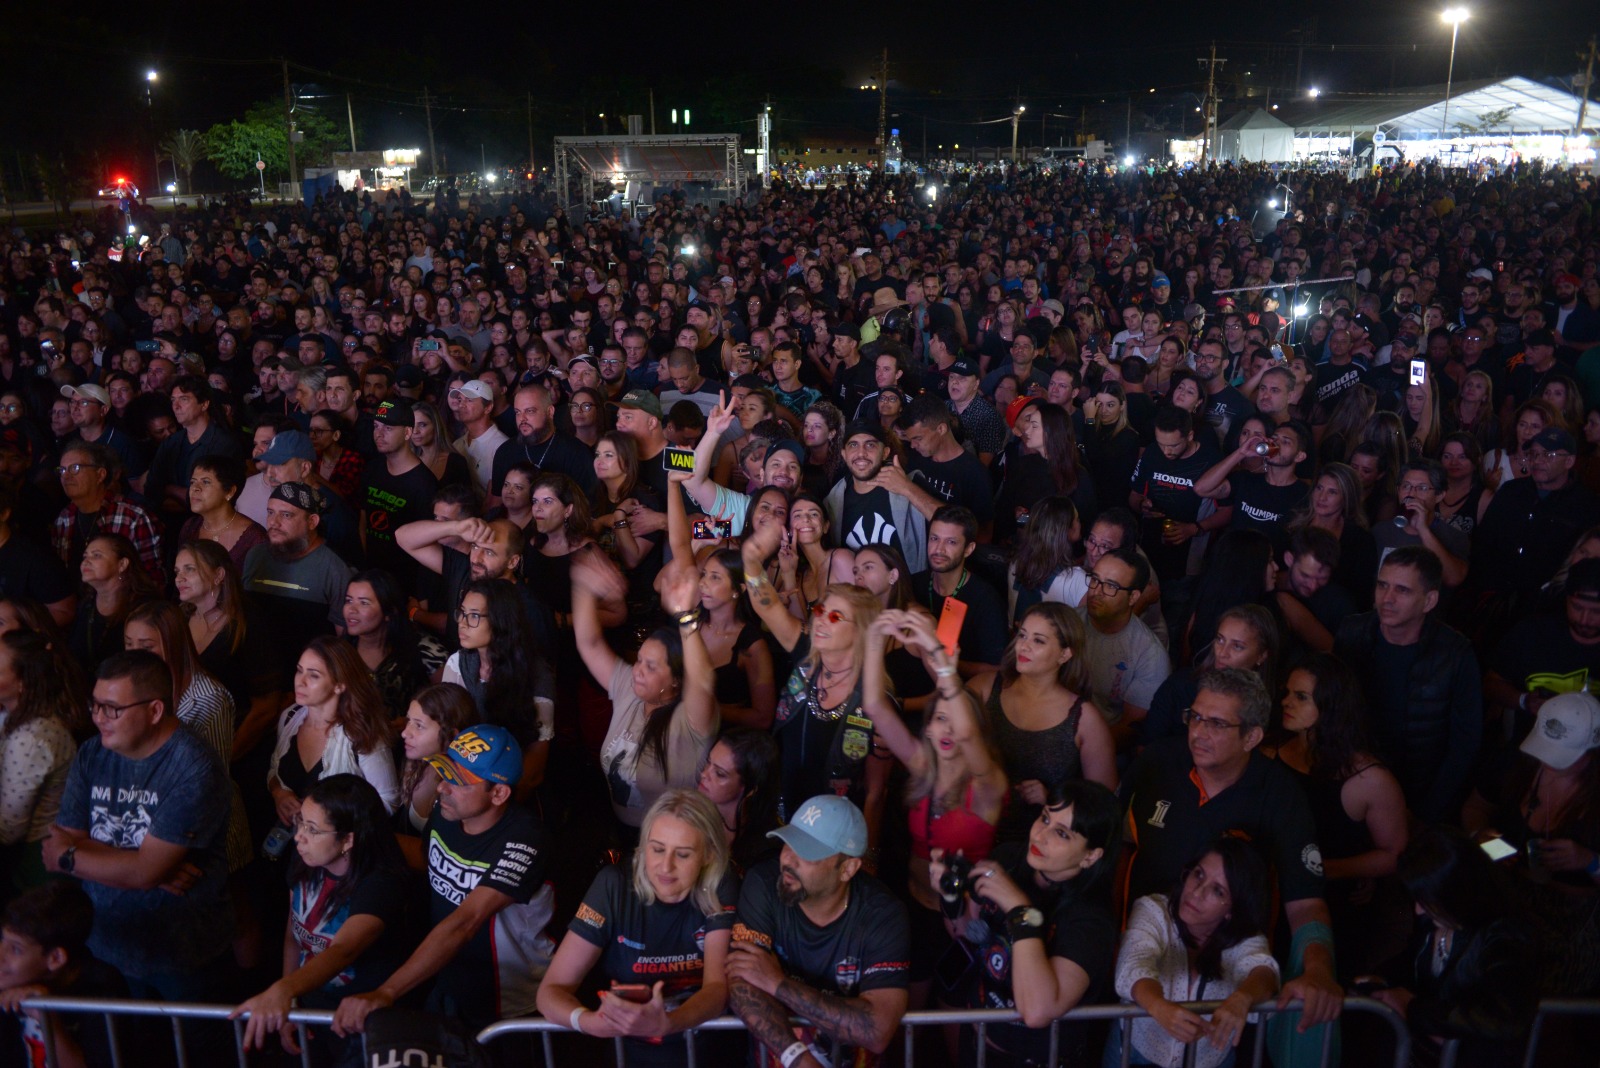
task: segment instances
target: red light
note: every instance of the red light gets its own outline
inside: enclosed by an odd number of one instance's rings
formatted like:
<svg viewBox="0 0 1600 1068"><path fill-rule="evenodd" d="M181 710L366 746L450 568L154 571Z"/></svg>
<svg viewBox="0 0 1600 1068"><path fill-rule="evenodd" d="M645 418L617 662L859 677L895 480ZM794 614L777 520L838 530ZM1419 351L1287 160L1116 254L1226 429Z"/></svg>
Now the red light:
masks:
<svg viewBox="0 0 1600 1068"><path fill-rule="evenodd" d="M115 180L115 184L120 185L126 185L128 181L125 177L117 177Z"/></svg>

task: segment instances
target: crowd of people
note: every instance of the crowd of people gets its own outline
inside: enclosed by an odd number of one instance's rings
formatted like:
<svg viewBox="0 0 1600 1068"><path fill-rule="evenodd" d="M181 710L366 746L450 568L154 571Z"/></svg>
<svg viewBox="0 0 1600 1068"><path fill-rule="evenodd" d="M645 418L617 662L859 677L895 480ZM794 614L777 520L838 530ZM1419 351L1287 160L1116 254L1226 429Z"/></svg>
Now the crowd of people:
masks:
<svg viewBox="0 0 1600 1068"><path fill-rule="evenodd" d="M954 175L931 203L911 178L856 176L712 208L671 193L641 216L571 218L550 195L337 194L304 206L221 203L143 219L150 238L124 245L120 215L68 233L0 237L0 1065L41 1063L41 994L231 1003L255 1058L301 1055L293 1006L333 1011L306 1039L313 1065L358 1064L361 1039L425 1010L458 1029L536 1013L572 1031L556 1048L601 1057L621 1038L630 1064L686 1064L685 1031L730 1012L749 1033L702 1032L700 1058L796 1068L877 1062L912 1008L1012 1009L1019 1021L918 1042L926 1063L1044 1064L1175 1064L1228 1065L1258 1027L1278 1068L1314 1062L1328 1036L1356 1064L1373 1038L1340 1014L1346 992L1370 993L1407 1019L1418 1064L1465 1036L1461 1063L1510 1063L1543 996L1600 993L1600 702L1590 690L1600 650L1600 191L1584 174L1519 166L1488 175L1410 166L1358 178L1313 171L1295 178L1299 211L1261 233L1251 215L1279 175L1252 166L1111 174L1072 165L1046 173ZM109 1064L99 1021L57 1016L61 1064ZM1075 1007L1124 1001L1146 1013L1130 1027L1045 1026ZM197 1056L232 1038L197 1024L185 1036ZM506 1041L490 1054L520 1064L539 1050Z"/></svg>

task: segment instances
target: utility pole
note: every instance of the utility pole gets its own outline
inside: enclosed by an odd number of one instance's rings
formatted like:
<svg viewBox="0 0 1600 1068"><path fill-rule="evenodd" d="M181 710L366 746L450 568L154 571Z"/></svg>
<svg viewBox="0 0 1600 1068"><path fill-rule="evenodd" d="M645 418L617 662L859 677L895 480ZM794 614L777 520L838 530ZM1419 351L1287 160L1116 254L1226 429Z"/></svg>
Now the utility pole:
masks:
<svg viewBox="0 0 1600 1068"><path fill-rule="evenodd" d="M656 122L653 95L653 88L649 88L648 93L650 124L650 130L651 136L655 136L657 132L656 129Z"/></svg>
<svg viewBox="0 0 1600 1068"><path fill-rule="evenodd" d="M297 170L296 159L294 122L293 118L294 98L289 76L289 67L287 59L282 59L282 66L284 97L284 114L287 131L287 150L288 180L292 187L297 181L296 174Z"/></svg>
<svg viewBox="0 0 1600 1068"><path fill-rule="evenodd" d="M535 173L534 160L533 113L531 90L527 94L527 119L528 153L527 172L531 175Z"/></svg>
<svg viewBox="0 0 1600 1068"><path fill-rule="evenodd" d="M357 151L356 135L353 117L353 107L351 101L351 95L347 92L347 114L349 125L351 148L352 153Z"/></svg>
<svg viewBox="0 0 1600 1068"><path fill-rule="evenodd" d="M1203 167L1207 163L1213 149L1216 124L1217 105L1215 80L1217 67L1226 63L1227 59L1219 59L1216 54L1216 47L1213 41L1209 51L1209 57L1201 57L1196 61L1207 69L1207 87L1202 109L1204 129L1200 162Z"/></svg>
<svg viewBox="0 0 1600 1068"><path fill-rule="evenodd" d="M1011 152L1012 172L1016 173L1018 166L1018 137L1020 118L1025 109L1020 103L1020 92L1014 98L1014 106L1011 118L1011 129L1012 137Z"/></svg>
<svg viewBox="0 0 1600 1068"><path fill-rule="evenodd" d="M1596 59L1597 47L1597 39L1595 35L1591 35L1588 45L1586 60L1586 69L1580 94L1580 101L1576 124L1573 132L1574 136L1582 136L1585 122L1588 100L1588 96L1593 84L1593 72Z"/></svg>
<svg viewBox="0 0 1600 1068"><path fill-rule="evenodd" d="M886 45L882 51L878 82L880 98L879 104L878 131L880 176L887 175L888 150L887 110L888 51Z"/></svg>
<svg viewBox="0 0 1600 1068"><path fill-rule="evenodd" d="M435 177L439 174L439 161L436 153L433 127L431 115L431 108L432 100L429 89L426 85L422 97L426 115L429 144L429 158L430 166Z"/></svg>

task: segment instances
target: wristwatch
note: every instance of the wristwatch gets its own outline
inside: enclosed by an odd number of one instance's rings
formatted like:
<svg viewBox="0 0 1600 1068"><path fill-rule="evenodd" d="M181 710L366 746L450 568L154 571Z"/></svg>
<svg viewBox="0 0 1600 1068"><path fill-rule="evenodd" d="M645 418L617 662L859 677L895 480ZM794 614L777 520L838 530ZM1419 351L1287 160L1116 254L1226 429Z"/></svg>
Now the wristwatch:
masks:
<svg viewBox="0 0 1600 1068"><path fill-rule="evenodd" d="M73 873L75 866L75 860L76 846L70 846L58 857L58 867L61 872L69 875Z"/></svg>
<svg viewBox="0 0 1600 1068"><path fill-rule="evenodd" d="M1006 916L1007 933L1011 941L1015 942L1025 938L1042 937L1045 919L1043 913L1036 907L1029 905L1020 905L1009 911Z"/></svg>

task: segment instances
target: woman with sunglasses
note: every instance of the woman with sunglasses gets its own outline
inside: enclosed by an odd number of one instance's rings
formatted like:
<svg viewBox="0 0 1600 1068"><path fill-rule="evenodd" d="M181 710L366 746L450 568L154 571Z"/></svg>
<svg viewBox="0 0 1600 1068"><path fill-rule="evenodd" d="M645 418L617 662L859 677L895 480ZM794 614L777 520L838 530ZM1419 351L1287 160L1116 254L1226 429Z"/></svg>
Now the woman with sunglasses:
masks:
<svg viewBox="0 0 1600 1068"><path fill-rule="evenodd" d="M384 803L372 785L356 774L334 774L311 785L293 821L295 847L289 868L290 912L283 936L283 977L233 1010L230 1020L248 1014L242 1045L262 1050L270 1034L276 1031L284 1051L299 1057L298 1026L288 1023L288 1013L295 1007L333 1009L345 997L365 993L379 986L406 959L405 918L412 885ZM309 1063L324 1068L351 1068L362 1063L363 1039L359 1034L340 1039L328 1027L305 1032L310 1041Z"/></svg>

